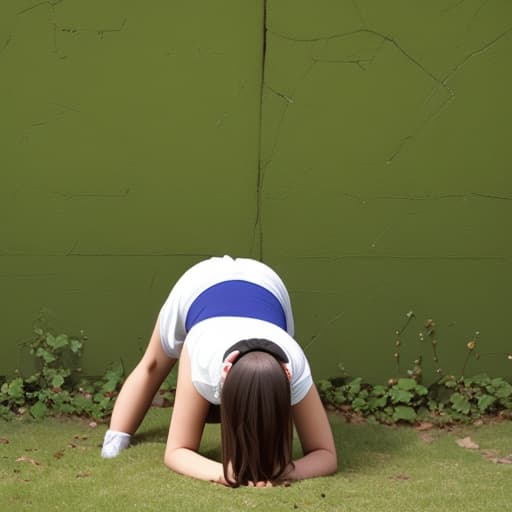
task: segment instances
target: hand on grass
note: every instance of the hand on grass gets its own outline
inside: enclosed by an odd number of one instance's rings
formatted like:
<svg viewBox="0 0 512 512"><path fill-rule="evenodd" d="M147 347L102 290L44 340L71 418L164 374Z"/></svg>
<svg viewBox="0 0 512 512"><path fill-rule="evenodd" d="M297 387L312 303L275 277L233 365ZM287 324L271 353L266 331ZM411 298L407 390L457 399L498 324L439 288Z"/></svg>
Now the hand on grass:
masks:
<svg viewBox="0 0 512 512"><path fill-rule="evenodd" d="M248 482L248 487L273 487L273 485L271 481L259 481L255 483L251 481Z"/></svg>

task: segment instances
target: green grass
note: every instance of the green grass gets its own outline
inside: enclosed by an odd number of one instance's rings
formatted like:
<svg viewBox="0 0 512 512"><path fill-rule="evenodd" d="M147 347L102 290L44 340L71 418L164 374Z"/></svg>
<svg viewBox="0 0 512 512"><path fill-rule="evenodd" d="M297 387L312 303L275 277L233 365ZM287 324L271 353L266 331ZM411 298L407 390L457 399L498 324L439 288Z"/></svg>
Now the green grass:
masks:
<svg viewBox="0 0 512 512"><path fill-rule="evenodd" d="M427 433L434 439L427 443L415 429L403 427L393 428L377 425L361 425L347 424L339 417L331 417L339 454L340 470L335 476L304 481L289 486L266 489L243 488L234 490L180 476L167 470L162 461L170 409L152 409L135 440L136 444L115 460L101 460L99 449L106 426L92 428L84 421L73 419L49 419L39 422L26 421L0 422L0 437L8 441L0 443L0 510L33 511L181 511L237 511L254 509L268 511L359 511L363 512L432 511L439 512L508 511L512 502L512 465L496 464L483 457L483 449L496 449L501 457L512 453L512 421L472 427L459 427L451 432L432 430ZM209 456L219 458L219 427L208 425L201 451ZM469 450L458 446L455 440L468 435L480 445L481 450ZM32 459L41 465L35 465L28 461L15 461L21 457Z"/></svg>

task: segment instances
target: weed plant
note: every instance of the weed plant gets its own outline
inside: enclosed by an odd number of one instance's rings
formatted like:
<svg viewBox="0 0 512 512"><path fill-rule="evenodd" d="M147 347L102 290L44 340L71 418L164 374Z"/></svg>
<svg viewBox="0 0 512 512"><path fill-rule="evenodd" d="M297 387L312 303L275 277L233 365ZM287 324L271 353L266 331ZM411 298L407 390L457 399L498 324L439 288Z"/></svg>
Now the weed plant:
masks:
<svg viewBox="0 0 512 512"><path fill-rule="evenodd" d="M434 383L424 386L423 355L414 360L414 365L406 371L403 377L389 379L387 385L375 385L364 383L361 378L350 379L346 374L341 377L319 381L318 386L321 397L325 405L346 414L388 424L398 422L414 423L430 421L437 424L457 422L471 422L485 415L497 415L507 418L512 418L512 385L503 378L499 377L493 378L486 374L469 377L464 374L471 358L479 359L481 355L477 352L477 340L480 333L476 332L474 338L466 342L466 350L461 376L447 375L439 365L438 346L435 321L428 319L418 336L420 344L430 344L432 355L432 359L437 366ZM405 322L401 329L395 330L394 355L398 374L402 373L401 364L401 337L415 317L414 312L410 311L406 314ZM512 354L506 353L502 355L512 361Z"/></svg>

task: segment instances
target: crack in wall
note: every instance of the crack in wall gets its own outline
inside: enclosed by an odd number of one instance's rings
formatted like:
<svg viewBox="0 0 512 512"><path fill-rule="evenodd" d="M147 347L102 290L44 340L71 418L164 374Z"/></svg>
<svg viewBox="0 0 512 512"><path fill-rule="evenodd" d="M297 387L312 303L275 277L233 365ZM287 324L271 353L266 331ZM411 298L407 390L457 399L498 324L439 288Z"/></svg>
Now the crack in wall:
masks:
<svg viewBox="0 0 512 512"><path fill-rule="evenodd" d="M389 225L376 237L370 245L371 248L376 248L377 243L381 240L386 233L393 227L393 225Z"/></svg>
<svg viewBox="0 0 512 512"><path fill-rule="evenodd" d="M66 200L77 199L124 199L131 193L131 189L129 187L119 192L79 192L75 193L71 192L65 192L58 190L48 190L38 187L20 187L14 190L13 197L16 198L21 195L26 191L36 192L39 196L44 194L57 196Z"/></svg>
<svg viewBox="0 0 512 512"><path fill-rule="evenodd" d="M448 80L438 77L410 53L392 37L386 34L372 29L365 28L361 28L356 30L334 34L328 36L309 38L297 38L268 29L267 31L277 37L296 42L313 42L328 41L336 39L352 37L361 34L367 34L381 39L381 44L377 49L371 59L336 60L324 59L313 59L314 64L321 62L326 62L357 65L363 71L367 70L367 65L374 61L384 44L390 44L427 77L436 84L430 96L431 97L442 88L448 93L447 99L442 103L438 109L425 119L413 133L408 135L402 139L396 148L386 161L387 164L391 164L401 153L406 146L419 135L426 125L436 117L452 102L455 97L455 93L447 84ZM309 68L308 73L312 71Z"/></svg>
<svg viewBox="0 0 512 512"><path fill-rule="evenodd" d="M253 238L253 249L256 248L259 260L263 260L264 254L263 231L263 191L266 171L274 156L281 136L281 132L287 115L289 106L294 104L294 95L299 87L310 74L315 66L320 63L354 65L364 72L374 60L384 44L390 44L435 84L434 91L430 97L442 88L449 94L447 98L436 111L426 118L415 132L403 138L397 148L389 158L388 163L396 159L407 145L418 136L425 126L441 113L455 98L455 92L447 85L453 76L472 59L486 52L511 32L512 28L505 31L489 42L468 54L442 78L434 74L391 36L369 28L364 28L323 37L309 38L296 38L270 30L267 21L267 0L262 0L263 16L263 42L261 70L260 123L258 165L256 180L256 207ZM291 96L281 92L267 83L265 74L267 62L267 39L269 33L281 38L297 42L317 42L350 37L361 33L380 38L381 44L370 59L320 59L312 57L310 65L299 79ZM286 102L277 126L276 135L268 157L264 159L262 154L263 106L263 95L265 88ZM59 51L57 37L59 32L72 34L91 33L103 39L105 34L123 31L128 18L124 18L118 28L83 28L53 24L55 51ZM450 197L479 197L504 200L512 200L510 197L479 193L472 193L459 195L446 195L442 197L376 197L370 199L402 199L418 201L444 199ZM64 0L46 0L34 4L18 12L20 16L46 5L54 12L57 5L61 4ZM129 189L123 194L67 194L55 192L68 199L79 197L92 198L124 197L128 194ZM71 112L80 112L79 109L55 102L48 102ZM353 0L352 4L361 22L365 21L357 1ZM12 35L10 35L0 49L0 53L4 52L12 40ZM474 17L484 8L489 0L484 0L475 12ZM34 127L46 125L46 121L33 123ZM447 10L456 8L464 2L463 0Z"/></svg>
<svg viewBox="0 0 512 512"><path fill-rule="evenodd" d="M153 289L157 279L158 274L157 272L153 272L152 277L150 281L150 282L148 291L150 294Z"/></svg>
<svg viewBox="0 0 512 512"><path fill-rule="evenodd" d="M70 26L62 26L56 23L54 25L58 31L66 33L76 34L87 33L92 33L98 35L99 39L103 39L105 34L112 33L117 33L122 31L126 25L128 19L125 17L118 28L82 28Z"/></svg>
<svg viewBox="0 0 512 512"><path fill-rule="evenodd" d="M6 40L0 49L0 54L4 53L5 52L12 41L12 34L9 34Z"/></svg>
<svg viewBox="0 0 512 512"><path fill-rule="evenodd" d="M131 192L130 188L126 188L123 192L107 193L96 193L98 192L90 193L67 193L59 191L54 191L53 193L66 199L67 200L79 198L96 199L101 199L122 198L126 198Z"/></svg>
<svg viewBox="0 0 512 512"><path fill-rule="evenodd" d="M210 253L189 253L185 252L181 253L171 252L136 253L129 253L125 252L121 253L109 252L73 252L64 256L77 257L124 257L187 257L202 258L206 259L214 256Z"/></svg>
<svg viewBox="0 0 512 512"><path fill-rule="evenodd" d="M77 113L81 113L82 112L78 109L74 107L60 103L51 101L47 103L51 105L57 106L66 110Z"/></svg>
<svg viewBox="0 0 512 512"><path fill-rule="evenodd" d="M470 22L474 20L480 13L484 7L485 7L489 0L483 0L480 5L476 10L472 16L470 20Z"/></svg>
<svg viewBox="0 0 512 512"><path fill-rule="evenodd" d="M23 16L42 6L48 6L52 12L52 33L53 53L57 54L61 51L58 40L58 32L78 35L82 33L89 33L96 34L103 41L105 34L121 32L124 28L127 22L127 17L124 18L118 27L110 28L83 28L66 25L60 25L56 20L56 7L64 2L64 0L45 0L36 3L28 7L17 12L17 16ZM59 58L62 59L66 59L68 55L64 55Z"/></svg>
<svg viewBox="0 0 512 512"><path fill-rule="evenodd" d="M21 135L20 140L21 143L28 143L29 139L30 129L36 128L50 124L54 122L62 121L66 116L66 112L81 113L81 111L75 107L56 102L50 101L46 104L63 109L52 114L49 114L49 119L40 121L36 121L32 123L26 128L24 130Z"/></svg>
<svg viewBox="0 0 512 512"><path fill-rule="evenodd" d="M339 59L341 60L333 59L318 59L313 57L312 60L316 63L339 64L346 64L355 65L364 72L368 69L368 64L372 63L374 59L359 59L347 60Z"/></svg>
<svg viewBox="0 0 512 512"><path fill-rule="evenodd" d="M466 2L466 0L458 0L456 3L450 6L444 8L439 12L443 13L447 13L451 11L456 9Z"/></svg>
<svg viewBox="0 0 512 512"><path fill-rule="evenodd" d="M471 52L458 63L443 77L437 76L427 68L396 41L393 37L372 29L363 28L352 31L335 34L328 36L309 38L296 38L267 28L268 32L283 39L298 42L317 42L349 37L363 33L373 35L382 39L382 45L388 43L392 45L407 59L424 73L435 85L425 102L426 103L441 89L447 92L448 96L432 113L425 118L413 132L402 138L397 147L385 162L390 165L413 140L417 139L426 126L441 114L454 100L456 96L455 92L448 84L451 78L472 59L488 51L511 32L512 28L507 29L492 40L481 47ZM380 50L380 46L373 57L367 61L363 59L357 60L313 59L314 64L321 62L358 65L361 70L366 70L365 64L372 62ZM278 126L276 140L279 136L281 127L284 120L285 111ZM286 96L272 89L276 93L286 99ZM301 81L311 72L311 67ZM479 9L483 8L485 1Z"/></svg>
<svg viewBox="0 0 512 512"><path fill-rule="evenodd" d="M444 255L433 255L429 256L421 255L411 255L363 253L356 254L346 254L334 256L296 256L297 260L316 261L334 263L345 260L388 260L421 261L481 261L494 261L507 262L512 260L512 258L507 256L480 256L476 255L472 256Z"/></svg>
<svg viewBox="0 0 512 512"><path fill-rule="evenodd" d="M317 64L334 62L355 65L362 71L366 71L369 64L373 63L386 41L382 40L379 46L376 48L374 53L370 59L356 59L350 60L332 61L311 57L311 62L297 82L292 94L295 95L300 86L309 75ZM276 135L273 142L269 157L263 161L263 173L272 160L278 145L282 128L287 114L289 105L294 104L295 101L293 97L279 91L265 82L264 87L280 98L286 101L286 105L281 114L276 130ZM328 43L328 39L324 42ZM363 61L366 65L362 65Z"/></svg>
<svg viewBox="0 0 512 512"><path fill-rule="evenodd" d="M44 5L48 5L54 12L55 6L64 2L64 0L44 0L26 8L21 10L17 13L18 16L26 14L39 7Z"/></svg>
<svg viewBox="0 0 512 512"><path fill-rule="evenodd" d="M339 290L335 289L336 290L320 289L304 289L292 288L291 287L290 292L294 295L301 293L305 294L309 294L334 295L338 295L345 296L347 295L347 291L343 290Z"/></svg>
<svg viewBox="0 0 512 512"><path fill-rule="evenodd" d="M0 279L9 279L13 278L20 279L47 278L54 278L59 276L61 274L53 273L31 273L25 274L21 273L15 274L17 273L13 274L0 274Z"/></svg>
<svg viewBox="0 0 512 512"><path fill-rule="evenodd" d="M135 252L132 253L128 252L119 253L111 252L69 252L37 252L14 251L5 250L0 253L0 257L54 257L113 257L117 258L134 257L189 257L206 259L215 255L211 253L200 253L178 252L155 252L151 253Z"/></svg>
<svg viewBox="0 0 512 512"><path fill-rule="evenodd" d="M61 51L58 40L58 33L65 33L73 35L88 34L96 34L100 40L104 39L105 34L120 33L125 27L128 19L125 17L117 28L81 28L77 27L60 25L54 20L52 24L53 28L53 45L54 47L53 52L57 54ZM59 58L63 59L67 58L67 55L64 55Z"/></svg>
<svg viewBox="0 0 512 512"><path fill-rule="evenodd" d="M312 335L308 343L304 346L304 350L306 350L312 345L316 343L327 328L333 325L341 318L346 314L346 310L341 312L337 313L320 326L316 333ZM362 295L366 296L370 293L370 299L375 298L371 296L373 296L377 293L381 293L381 291L387 288L388 284L383 282L376 286L372 283L359 291ZM327 293L335 293L338 295L343 295L349 300L350 297L347 293L347 291L342 292L336 291L328 291L327 289ZM324 290L318 290L319 293L325 293Z"/></svg>
<svg viewBox="0 0 512 512"><path fill-rule="evenodd" d="M397 195L375 196L361 196L349 193L343 193L342 195L359 201L363 203L372 200L391 200L414 201L435 201L449 199L467 199L475 197L497 200L512 200L512 196L496 194L476 192L469 192L467 193L458 193L436 194L408 195L403 196Z"/></svg>
<svg viewBox="0 0 512 512"><path fill-rule="evenodd" d="M362 25L365 25L366 23L365 19L360 8L359 4L357 0L352 0L352 3L358 17Z"/></svg>
<svg viewBox="0 0 512 512"><path fill-rule="evenodd" d="M387 42L391 44L411 62L417 67L436 84L428 98L424 101L427 102L442 88L448 93L447 97L436 110L422 121L416 130L402 139L396 149L385 162L390 164L399 156L402 151L411 141L415 140L422 131L428 124L442 113L454 100L456 96L455 91L448 86L449 80L463 67L473 58L486 52L512 31L511 27L483 46L471 52L458 63L442 79L430 71L408 52L393 38L380 32L370 29L363 28L353 31L317 38L294 38L274 31L268 30L274 35L281 38L298 42L311 42L349 37L361 33L368 33L382 38L383 44ZM365 60L342 60L338 61L334 60L322 60L318 59L314 62L329 62L347 64L357 64L363 71L365 68L362 64ZM374 60L378 52L370 60Z"/></svg>
<svg viewBox="0 0 512 512"><path fill-rule="evenodd" d="M486 52L493 47L502 39L512 32L512 27L500 34L492 40L481 47L471 52L467 55L459 62L444 76L426 99L425 102L427 102L443 87L449 94L446 100L430 115L425 118L414 132L403 139L397 148L387 161L388 164L392 163L395 159L409 142L417 138L430 122L436 118L454 101L456 96L455 91L448 86L449 80L473 58Z"/></svg>
<svg viewBox="0 0 512 512"><path fill-rule="evenodd" d="M263 261L264 256L263 214L262 210L263 202L264 171L266 166L263 162L262 158L263 132L263 98L265 86L265 76L267 49L267 0L262 0L262 46L261 69L260 95L259 102L259 122L258 145L257 171L256 180L256 205L255 218L253 228L253 241L252 254L256 250L259 261Z"/></svg>
<svg viewBox="0 0 512 512"><path fill-rule="evenodd" d="M435 75L422 64L401 46L393 37L375 30L366 28L362 28L356 30L335 34L329 36L310 38L294 38L285 34L279 33L268 29L268 31L277 37L296 42L310 42L327 41L335 39L346 38L363 33L375 36L392 45L427 76L436 83L442 84L440 78Z"/></svg>
<svg viewBox="0 0 512 512"><path fill-rule="evenodd" d="M331 318L324 324L320 327L314 335L312 335L309 341L303 348L305 351L318 340L322 333L330 326L334 324L341 318L345 315L345 311L344 311L337 314Z"/></svg>
<svg viewBox="0 0 512 512"><path fill-rule="evenodd" d="M292 104L294 103L294 99L281 92L278 91L272 87L267 83L265 83L264 86L273 93L279 97L283 99L289 103Z"/></svg>
<svg viewBox="0 0 512 512"><path fill-rule="evenodd" d="M310 64L298 81L293 91L291 96L286 95L278 91L264 82L264 87L269 89L274 94L286 101L285 106L278 121L276 131L276 135L267 159L262 161L262 170L263 176L266 169L271 162L273 158L278 145L282 128L290 105L294 104L295 101L293 97L297 91L300 85L307 77L311 72L316 63L312 60Z"/></svg>
<svg viewBox="0 0 512 512"><path fill-rule="evenodd" d="M386 164L390 164L400 155L403 150L411 141L416 140L426 126L443 112L454 100L456 96L454 91L450 90L449 95L434 112L425 118L413 132L413 133L403 138L398 145L394 152L390 155L386 161Z"/></svg>
<svg viewBox="0 0 512 512"><path fill-rule="evenodd" d="M486 52L496 45L498 42L512 32L512 27L511 27L500 34L492 40L481 47L471 52L465 57L457 64L452 69L442 80L442 84L445 85L453 76L456 73L469 62L473 58Z"/></svg>
<svg viewBox="0 0 512 512"><path fill-rule="evenodd" d="M500 195L496 194L478 193L472 193L472 195L488 199L505 200L510 201L512 200L512 196Z"/></svg>

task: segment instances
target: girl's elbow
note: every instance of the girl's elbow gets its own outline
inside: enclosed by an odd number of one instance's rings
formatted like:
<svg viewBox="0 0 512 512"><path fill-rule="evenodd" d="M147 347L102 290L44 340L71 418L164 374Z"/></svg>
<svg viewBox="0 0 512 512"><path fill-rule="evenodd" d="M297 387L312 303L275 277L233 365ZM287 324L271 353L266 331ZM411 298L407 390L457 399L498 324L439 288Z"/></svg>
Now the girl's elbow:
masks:
<svg viewBox="0 0 512 512"><path fill-rule="evenodd" d="M170 470L175 471L176 471L174 461L175 463L175 450L166 450L164 456L164 463Z"/></svg>
<svg viewBox="0 0 512 512"><path fill-rule="evenodd" d="M331 454L327 469L327 475L331 475L336 473L338 469L338 463L337 456L336 452L332 453Z"/></svg>
<svg viewBox="0 0 512 512"><path fill-rule="evenodd" d="M338 469L338 464L337 455L336 451L325 450L323 456L322 472L322 476L328 476L336 473Z"/></svg>

